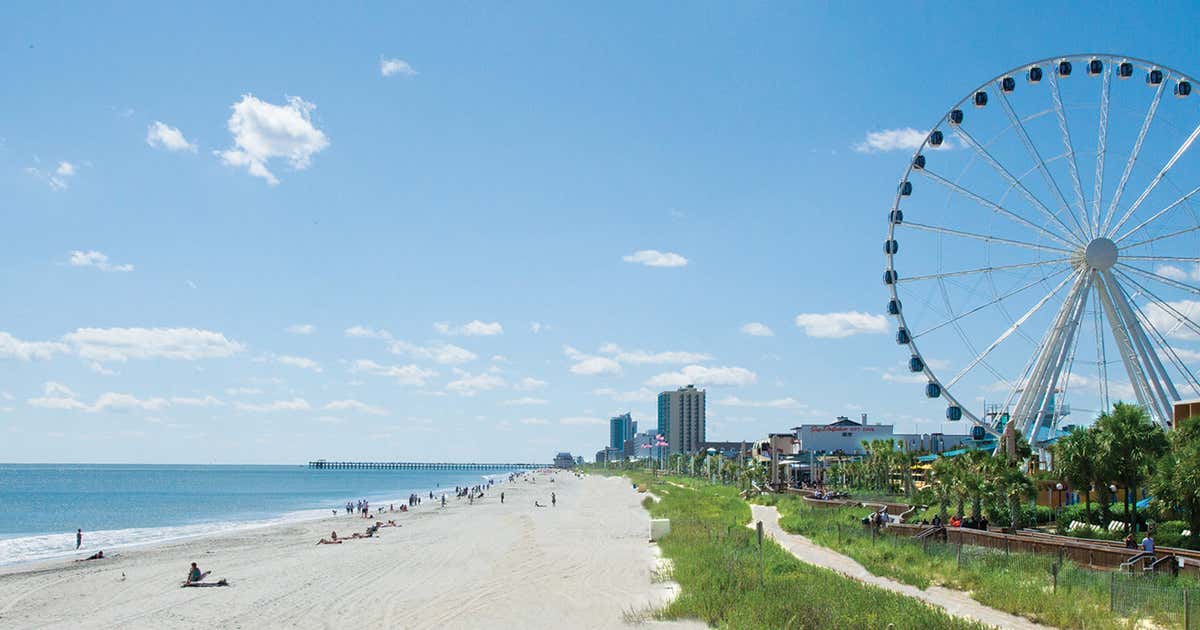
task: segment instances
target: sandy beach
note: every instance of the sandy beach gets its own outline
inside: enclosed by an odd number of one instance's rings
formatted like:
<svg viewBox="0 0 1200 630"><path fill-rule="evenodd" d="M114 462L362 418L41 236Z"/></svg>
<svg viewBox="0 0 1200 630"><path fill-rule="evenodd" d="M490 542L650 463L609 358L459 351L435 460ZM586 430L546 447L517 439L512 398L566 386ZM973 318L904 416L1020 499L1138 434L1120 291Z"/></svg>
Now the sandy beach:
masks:
<svg viewBox="0 0 1200 630"><path fill-rule="evenodd" d="M662 606L674 593L671 585L653 581L658 548L647 541L648 516L627 479L576 476L565 472L528 474L535 482L521 480L497 486L472 505L451 495L444 510L430 500L408 513L385 514L372 521L346 516L115 551L111 558L86 562L60 561L0 570L0 626L7 628L77 627L90 628L248 628L279 627L324 628L358 627L421 628L628 628L631 614ZM401 526L381 529L379 538L354 540L338 545L314 544L335 529L343 538L377 520L395 519ZM231 585L219 588L179 588L192 561ZM654 624L676 627L704 627L697 623ZM550 492L557 493L558 506L549 508Z"/></svg>

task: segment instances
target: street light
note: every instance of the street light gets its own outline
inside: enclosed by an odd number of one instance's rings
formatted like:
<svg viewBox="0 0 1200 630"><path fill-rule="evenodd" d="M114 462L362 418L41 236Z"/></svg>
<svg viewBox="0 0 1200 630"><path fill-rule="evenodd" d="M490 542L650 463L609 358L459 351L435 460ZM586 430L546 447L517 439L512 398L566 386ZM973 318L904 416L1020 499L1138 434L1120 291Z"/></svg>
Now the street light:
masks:
<svg viewBox="0 0 1200 630"><path fill-rule="evenodd" d="M1061 521L1061 510L1063 502L1063 495L1064 485L1060 482L1055 483L1055 488L1059 493L1058 500L1055 505L1055 522L1058 527L1060 532L1064 531Z"/></svg>

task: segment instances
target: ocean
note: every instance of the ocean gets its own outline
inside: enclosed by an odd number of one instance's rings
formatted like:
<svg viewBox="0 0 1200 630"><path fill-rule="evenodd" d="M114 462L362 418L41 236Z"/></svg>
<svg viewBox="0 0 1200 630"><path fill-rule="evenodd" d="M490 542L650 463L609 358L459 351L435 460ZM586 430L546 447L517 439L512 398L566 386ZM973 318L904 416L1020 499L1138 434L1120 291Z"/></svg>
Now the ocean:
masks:
<svg viewBox="0 0 1200 630"><path fill-rule="evenodd" d="M0 565L75 555L75 529L84 529L83 551L105 550L241 528L329 516L334 508L344 512L345 502L365 498L373 504L403 503L412 492L428 496L428 492L506 478L510 471L311 470L302 466L9 464L0 464Z"/></svg>

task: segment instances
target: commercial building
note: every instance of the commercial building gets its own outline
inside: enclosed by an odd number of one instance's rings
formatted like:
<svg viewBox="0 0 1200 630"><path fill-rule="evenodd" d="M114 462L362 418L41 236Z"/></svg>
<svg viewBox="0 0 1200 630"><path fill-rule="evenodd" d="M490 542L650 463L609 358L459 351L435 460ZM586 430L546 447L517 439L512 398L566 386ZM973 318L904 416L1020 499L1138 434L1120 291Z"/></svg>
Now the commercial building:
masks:
<svg viewBox="0 0 1200 630"><path fill-rule="evenodd" d="M554 466L557 468L572 469L575 465L575 458L568 452L559 452L554 459Z"/></svg>
<svg viewBox="0 0 1200 630"><path fill-rule="evenodd" d="M668 444L664 449L666 455L677 453L692 453L700 451L705 440L706 394L704 389L696 389L693 384L674 391L665 391L658 395L658 432L664 437Z"/></svg>
<svg viewBox="0 0 1200 630"><path fill-rule="evenodd" d="M632 440L637 432L637 423L632 418L630 413L626 413L614 417L610 419L610 439L609 446L613 448L624 449L626 442Z"/></svg>

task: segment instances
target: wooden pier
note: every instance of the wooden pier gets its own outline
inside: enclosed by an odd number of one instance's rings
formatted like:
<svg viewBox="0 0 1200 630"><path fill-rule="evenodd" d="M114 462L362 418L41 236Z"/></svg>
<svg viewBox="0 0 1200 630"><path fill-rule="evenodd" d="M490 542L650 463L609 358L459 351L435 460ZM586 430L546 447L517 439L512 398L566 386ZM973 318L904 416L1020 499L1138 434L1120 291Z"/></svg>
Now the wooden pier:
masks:
<svg viewBox="0 0 1200 630"><path fill-rule="evenodd" d="M347 470L357 469L366 470L453 470L476 471L499 470L527 470L553 467L549 464L519 463L464 463L442 462L366 462L315 460L308 463L308 469Z"/></svg>

